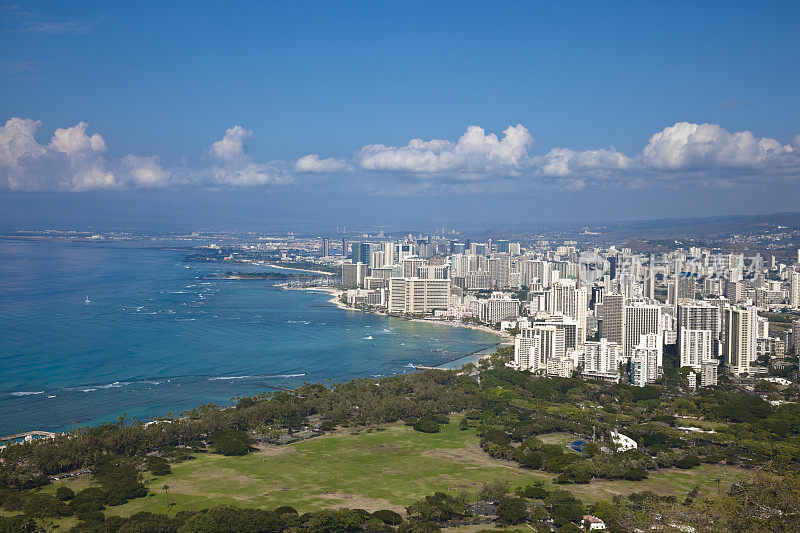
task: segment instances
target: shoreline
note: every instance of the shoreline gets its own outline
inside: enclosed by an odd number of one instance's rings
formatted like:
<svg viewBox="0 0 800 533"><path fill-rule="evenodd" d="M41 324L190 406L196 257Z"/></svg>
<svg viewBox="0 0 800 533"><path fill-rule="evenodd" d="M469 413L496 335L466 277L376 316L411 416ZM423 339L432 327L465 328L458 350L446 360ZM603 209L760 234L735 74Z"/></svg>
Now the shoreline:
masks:
<svg viewBox="0 0 800 533"><path fill-rule="evenodd" d="M277 264L264 263L263 266L285 270L290 270L295 271L306 272L328 276L332 276L336 273L330 272L322 271L292 267L275 265Z"/></svg>
<svg viewBox="0 0 800 533"><path fill-rule="evenodd" d="M448 326L456 328L466 328L493 334L499 337L500 341L494 347L513 345L514 337L505 331L499 331L485 325L459 322L447 320L428 319L411 317L406 317L394 315L374 309L364 309L351 307L340 301L340 296L346 292L344 290L328 287L282 287L286 290L299 290L311 292L323 292L333 296L327 301L340 309L352 311L358 311L375 314L398 319L421 323ZM480 355L478 360L488 358L495 352ZM455 359L455 361L477 354L471 353ZM437 368L442 365L454 362L452 361L442 363L430 368Z"/></svg>

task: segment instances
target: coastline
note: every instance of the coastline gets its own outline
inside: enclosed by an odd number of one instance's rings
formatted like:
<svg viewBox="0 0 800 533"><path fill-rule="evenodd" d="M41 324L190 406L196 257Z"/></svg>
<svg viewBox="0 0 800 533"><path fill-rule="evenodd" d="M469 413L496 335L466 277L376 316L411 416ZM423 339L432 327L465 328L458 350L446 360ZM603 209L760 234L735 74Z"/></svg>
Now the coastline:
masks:
<svg viewBox="0 0 800 533"><path fill-rule="evenodd" d="M322 292L332 295L328 302L343 310L366 312L409 321L430 324L471 329L493 334L501 339L495 346L505 346L512 345L515 337L504 331L499 331L485 325L467 323L445 320L429 319L399 316L373 309L362 309L349 306L340 300L341 295L346 292L340 289L329 287L282 287L287 290L300 290L312 292ZM495 350L490 351L492 352L480 354L477 360L481 360L490 357ZM472 354L466 354L461 358L455 359L457 360L478 354ZM436 366L431 368L439 368L440 364ZM442 363L442 365L453 362Z"/></svg>
<svg viewBox="0 0 800 533"><path fill-rule="evenodd" d="M307 269L292 267L282 266L274 264L268 263L263 263L264 266L278 269L305 272L327 276L331 276L335 273L330 272Z"/></svg>

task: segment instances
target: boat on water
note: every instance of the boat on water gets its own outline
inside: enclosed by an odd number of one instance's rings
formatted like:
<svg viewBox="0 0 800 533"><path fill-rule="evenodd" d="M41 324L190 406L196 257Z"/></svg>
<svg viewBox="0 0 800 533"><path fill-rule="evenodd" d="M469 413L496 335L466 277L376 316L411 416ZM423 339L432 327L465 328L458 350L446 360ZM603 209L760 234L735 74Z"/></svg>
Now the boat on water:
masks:
<svg viewBox="0 0 800 533"><path fill-rule="evenodd" d="M91 301L88 296L88 294L85 299L84 303L88 304L92 302Z"/></svg>

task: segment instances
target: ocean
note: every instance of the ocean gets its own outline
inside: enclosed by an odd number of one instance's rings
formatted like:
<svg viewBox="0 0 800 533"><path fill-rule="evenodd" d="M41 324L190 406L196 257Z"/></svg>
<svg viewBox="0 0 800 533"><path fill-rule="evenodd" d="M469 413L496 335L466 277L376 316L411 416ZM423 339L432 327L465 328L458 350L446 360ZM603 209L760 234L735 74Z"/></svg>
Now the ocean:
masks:
<svg viewBox="0 0 800 533"><path fill-rule="evenodd" d="M416 322L334 307L325 293L284 290L267 280L229 280L211 277L227 270L248 270L214 263L181 263L186 252L99 242L33 241L0 240L0 436L28 430L59 431L116 420L121 416L142 420L179 413L207 402L230 406L236 395L274 391L268 387L295 387L305 382L339 382L361 377L378 377L413 371L412 365L432 366L496 344L500 337L487 332Z"/></svg>

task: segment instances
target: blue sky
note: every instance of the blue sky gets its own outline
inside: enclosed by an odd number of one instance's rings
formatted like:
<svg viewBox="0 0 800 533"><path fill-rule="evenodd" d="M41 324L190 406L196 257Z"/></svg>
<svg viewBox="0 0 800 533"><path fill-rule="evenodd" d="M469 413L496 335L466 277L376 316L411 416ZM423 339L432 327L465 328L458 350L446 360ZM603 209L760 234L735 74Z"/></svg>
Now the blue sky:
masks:
<svg viewBox="0 0 800 533"><path fill-rule="evenodd" d="M321 223L343 216L334 206L352 199L347 217L378 224L386 213L395 212L399 223L408 213L424 220L469 220L462 208L481 209L488 222L608 219L781 211L798 205L800 174L800 4L796 2L732 3L679 2L361 3L86 2L36 3L0 3L0 125L0 208L7 207L0 220L7 227L52 218L51 198L58 198L60 224L68 224L76 206L126 205L121 223L169 219L188 198L252 212L251 221L266 220L259 208L306 220L310 204Z"/></svg>

